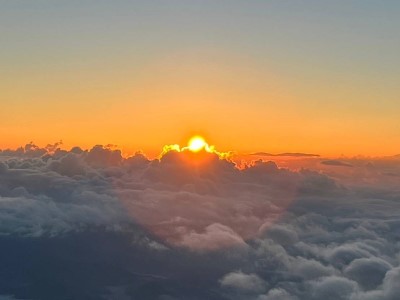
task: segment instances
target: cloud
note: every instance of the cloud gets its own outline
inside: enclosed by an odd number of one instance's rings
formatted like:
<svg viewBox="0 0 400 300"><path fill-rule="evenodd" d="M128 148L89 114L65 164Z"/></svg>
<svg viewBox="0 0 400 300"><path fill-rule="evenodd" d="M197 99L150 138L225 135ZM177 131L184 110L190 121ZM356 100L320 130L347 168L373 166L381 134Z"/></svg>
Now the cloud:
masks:
<svg viewBox="0 0 400 300"><path fill-rule="evenodd" d="M330 265L325 265L318 261L314 259L306 259L302 257L299 257L292 261L292 273L307 280L309 280L329 276L334 275L339 272L332 266Z"/></svg>
<svg viewBox="0 0 400 300"><path fill-rule="evenodd" d="M262 295L257 298L257 300L294 300L298 299L296 296L290 295L287 291L283 289L277 288L278 289L273 289L269 290L267 295Z"/></svg>
<svg viewBox="0 0 400 300"><path fill-rule="evenodd" d="M274 156L281 157L279 156L286 157L318 157L321 155L315 154L306 153L294 152L289 152L274 154L269 153L265 152L254 152L256 153L252 153L249 155L256 156Z"/></svg>
<svg viewBox="0 0 400 300"><path fill-rule="evenodd" d="M400 268L398 267L387 272L384 279L383 286L383 295L384 299L388 299L392 300L397 299L400 293Z"/></svg>
<svg viewBox="0 0 400 300"><path fill-rule="evenodd" d="M331 166L348 167L354 167L350 164L346 163L339 160L324 160L326 161L322 161L321 164Z"/></svg>
<svg viewBox="0 0 400 300"><path fill-rule="evenodd" d="M274 162L255 161L240 169L232 162L212 153L168 152L159 159L150 159L139 153L125 159L119 150L111 146L96 146L88 150L76 147L68 151L56 146L41 148L31 144L15 150L3 150L0 155L0 241L3 246L0 255L0 276L11 279L0 284L0 288L16 298L44 299L49 280L67 292L74 286L98 299L120 293L127 299L346 299L350 300L395 299L399 293L400 223L400 178L386 173L400 174L400 162L394 158L357 158L344 160L353 168L333 168L319 162L324 159L307 158L296 160L296 168L282 168ZM84 299L83 295L73 290L69 298ZM36 294L28 288L34 284L43 286ZM60 266L57 272L44 266ZM57 298L56 291L48 291L52 298ZM81 267L85 276L78 276ZM80 269L73 264L78 260Z"/></svg>
<svg viewBox="0 0 400 300"><path fill-rule="evenodd" d="M324 277L320 279L310 282L311 287L311 291L312 299L340 300L349 299L353 293L357 291L357 283L342 277L334 276L330 276L328 277Z"/></svg>
<svg viewBox="0 0 400 300"><path fill-rule="evenodd" d="M0 300L17 300L17 298L13 297L15 296L9 295L0 295Z"/></svg>
<svg viewBox="0 0 400 300"><path fill-rule="evenodd" d="M199 249L210 250L229 247L230 246L246 246L246 244L240 236L230 228L221 224L215 223L207 226L204 230L204 232L199 233L192 231L183 233L183 237L181 241L181 245L193 249ZM184 230L186 228L181 228Z"/></svg>
<svg viewBox="0 0 400 300"><path fill-rule="evenodd" d="M374 257L370 258L362 258L353 260L344 270L344 274L355 281L361 286L365 289L374 289L381 285L385 275L392 267L389 263L381 259Z"/></svg>
<svg viewBox="0 0 400 300"><path fill-rule="evenodd" d="M226 275L220 280L221 286L233 289L237 292L254 293L260 293L266 290L268 284L255 274L246 274L242 272L238 271L239 272L233 272Z"/></svg>
<svg viewBox="0 0 400 300"><path fill-rule="evenodd" d="M278 244L285 245L292 245L298 241L298 236L296 232L294 230L278 224L269 228L265 234L271 239L278 243Z"/></svg>

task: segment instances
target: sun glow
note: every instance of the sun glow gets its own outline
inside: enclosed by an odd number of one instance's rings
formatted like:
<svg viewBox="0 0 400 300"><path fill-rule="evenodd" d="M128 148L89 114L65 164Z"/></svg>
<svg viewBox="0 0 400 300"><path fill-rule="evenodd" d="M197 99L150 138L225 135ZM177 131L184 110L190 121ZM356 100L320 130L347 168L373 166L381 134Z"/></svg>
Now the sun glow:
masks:
<svg viewBox="0 0 400 300"><path fill-rule="evenodd" d="M188 149L193 152L198 152L205 149L206 151L208 147L208 145L204 139L200 136L195 136L191 138L188 144Z"/></svg>
<svg viewBox="0 0 400 300"><path fill-rule="evenodd" d="M213 145L209 145L203 137L199 135L196 135L191 138L188 143L184 148L177 144L165 145L161 154L160 155L161 157L167 153L171 151L179 152L183 152L188 151L194 154L206 153L213 154L217 155L220 159L230 159L234 153L230 152L221 152L217 151Z"/></svg>

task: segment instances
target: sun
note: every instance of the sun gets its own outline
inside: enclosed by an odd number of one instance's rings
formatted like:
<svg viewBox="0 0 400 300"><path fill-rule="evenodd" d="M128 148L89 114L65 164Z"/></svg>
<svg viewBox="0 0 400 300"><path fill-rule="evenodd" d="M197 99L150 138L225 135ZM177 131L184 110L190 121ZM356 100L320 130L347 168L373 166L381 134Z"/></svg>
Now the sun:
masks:
<svg viewBox="0 0 400 300"><path fill-rule="evenodd" d="M230 151L228 152L223 152L217 151L213 145L208 144L204 138L199 135L194 135L188 142L187 146L181 147L180 145L176 144L165 145L161 154L160 153L160 157L162 157L171 151L189 154L186 156L197 160L202 157L211 157L216 155L220 159L225 159L230 160L234 153ZM190 155L190 152L193 154L195 155Z"/></svg>
<svg viewBox="0 0 400 300"><path fill-rule="evenodd" d="M200 136L194 136L189 140L188 147L187 147L190 151L194 152L198 152L206 148L207 146L207 144L205 140Z"/></svg>

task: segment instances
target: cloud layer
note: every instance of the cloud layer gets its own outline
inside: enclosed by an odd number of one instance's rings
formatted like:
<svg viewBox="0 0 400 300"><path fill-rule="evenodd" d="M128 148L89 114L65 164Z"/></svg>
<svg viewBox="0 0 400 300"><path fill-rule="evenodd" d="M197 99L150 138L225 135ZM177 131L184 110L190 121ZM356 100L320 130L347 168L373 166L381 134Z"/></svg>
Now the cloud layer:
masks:
<svg viewBox="0 0 400 300"><path fill-rule="evenodd" d="M110 147L97 146L85 151L77 147L67 151L59 149L57 144L42 148L29 144L21 149L0 151L0 238L5 242L48 243L85 235L89 241L99 234L128 237L129 243L126 261L130 261L139 252L144 266L139 279L127 282L123 280L115 282L105 275L100 297L108 299L206 299L348 299L355 300L378 299L396 299L400 293L400 161L397 157L382 159L350 159L330 160L314 157L301 157L292 163L293 168L280 168L273 162L257 161L240 170L235 164L210 153L168 152L160 159L150 160L140 153L128 158L123 158L120 151ZM3 283L0 288L5 297L20 296L17 290ZM144 293L142 283L158 286L160 292ZM119 271L129 268L129 278L138 271L128 263L123 267L118 265ZM122 250L117 241L109 251L114 254ZM186 264L170 267L169 262L184 260ZM110 263L110 257L99 256L98 261ZM37 294L25 292L32 298L43 299ZM99 297L100 290L95 289L92 293ZM158 261L158 267L154 267L150 261ZM143 270L151 270L151 274L143 275ZM76 299L85 298L77 294ZM7 272L0 275L9 276Z"/></svg>

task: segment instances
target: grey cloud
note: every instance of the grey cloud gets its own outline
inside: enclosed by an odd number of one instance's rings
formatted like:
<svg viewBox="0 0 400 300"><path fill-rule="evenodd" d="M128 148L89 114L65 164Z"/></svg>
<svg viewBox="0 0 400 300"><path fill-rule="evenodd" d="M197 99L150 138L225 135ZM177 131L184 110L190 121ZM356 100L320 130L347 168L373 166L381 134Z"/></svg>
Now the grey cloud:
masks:
<svg viewBox="0 0 400 300"><path fill-rule="evenodd" d="M375 257L371 258L362 258L353 260L345 269L344 272L347 276L353 280L358 282L360 286L366 289L374 289L378 287L382 282L385 275L392 267L390 264L383 260Z"/></svg>
<svg viewBox="0 0 400 300"><path fill-rule="evenodd" d="M294 261L291 269L293 273L307 280L309 280L332 275L338 273L336 269L330 265L326 266L320 262L316 260L312 259L306 259L301 257L297 257Z"/></svg>
<svg viewBox="0 0 400 300"><path fill-rule="evenodd" d="M321 164L331 166L348 167L354 167L350 164L346 163L339 160L324 160L326 161L322 161Z"/></svg>
<svg viewBox="0 0 400 300"><path fill-rule="evenodd" d="M306 153L294 152L290 152L274 154L263 152L254 152L256 153L252 153L249 155L256 156L275 156L280 157L278 156L287 157L318 157L321 155L315 154Z"/></svg>
<svg viewBox="0 0 400 300"><path fill-rule="evenodd" d="M276 288L278 289L273 289L269 290L267 295L262 295L257 298L257 300L295 300L299 299L297 297L292 295L285 290L284 289Z"/></svg>
<svg viewBox="0 0 400 300"><path fill-rule="evenodd" d="M400 268L398 267L392 269L387 272L384 278L383 283L378 289L364 292L360 291L353 296L351 300L373 300L377 299L388 300L397 300L399 296L400 292Z"/></svg>
<svg viewBox="0 0 400 300"><path fill-rule="evenodd" d="M183 246L193 249L211 250L215 249L226 248L230 246L248 246L239 235L230 228L222 224L214 223L206 227L203 232L200 233L192 231L183 233L183 237L180 243ZM184 230L186 228L178 228Z"/></svg>
<svg viewBox="0 0 400 300"><path fill-rule="evenodd" d="M390 300L394 300L398 298L400 294L400 267L397 267L387 272L384 279L383 286L383 293L384 299Z"/></svg>
<svg viewBox="0 0 400 300"><path fill-rule="evenodd" d="M298 235L294 230L290 230L290 229L284 226L278 225L273 225L275 226L271 226L265 234L271 239L278 243L278 244L285 245L290 245L296 243L298 240Z"/></svg>
<svg viewBox="0 0 400 300"><path fill-rule="evenodd" d="M18 299L11 295L0 295L0 300L18 300Z"/></svg>
<svg viewBox="0 0 400 300"><path fill-rule="evenodd" d="M260 293L266 290L267 286L267 283L255 274L246 274L242 272L238 271L239 272L233 272L226 275L222 278L220 282L223 287L232 288L237 292L254 293Z"/></svg>
<svg viewBox="0 0 400 300"><path fill-rule="evenodd" d="M313 299L339 300L344 300L349 299L353 294L357 292L358 287L356 282L347 279L342 277L334 276L324 277L320 279L310 282L311 288L311 294Z"/></svg>
<svg viewBox="0 0 400 300"><path fill-rule="evenodd" d="M400 164L392 160L375 160L367 167L367 160L348 160L354 168L300 168L296 171L280 167L274 162L257 161L243 169L238 169L233 162L219 159L216 155L204 156L200 162L189 153L170 152L159 160L151 160L139 153L129 158L123 158L121 152L111 147L96 146L89 150L74 148L69 151L60 149L58 145L42 149L29 144L17 150L3 150L0 156L0 237L6 242L8 238L20 241L35 240L39 243L47 239L60 241L65 237L83 234L90 240L92 232L106 232L111 235L128 237L129 242L121 273L124 280L108 283L117 290L123 290L125 297L133 299L233 299L336 299L362 300L371 299L392 300L399 296L400 210L400 183L398 178L385 176L385 172L400 172ZM152 274L134 271L138 264L129 260L140 250L141 256L139 261L147 264ZM114 250L119 255L124 248L110 248L94 265ZM146 285L130 284L132 273L139 282L146 281ZM106 239L91 247L97 249L109 244Z"/></svg>

